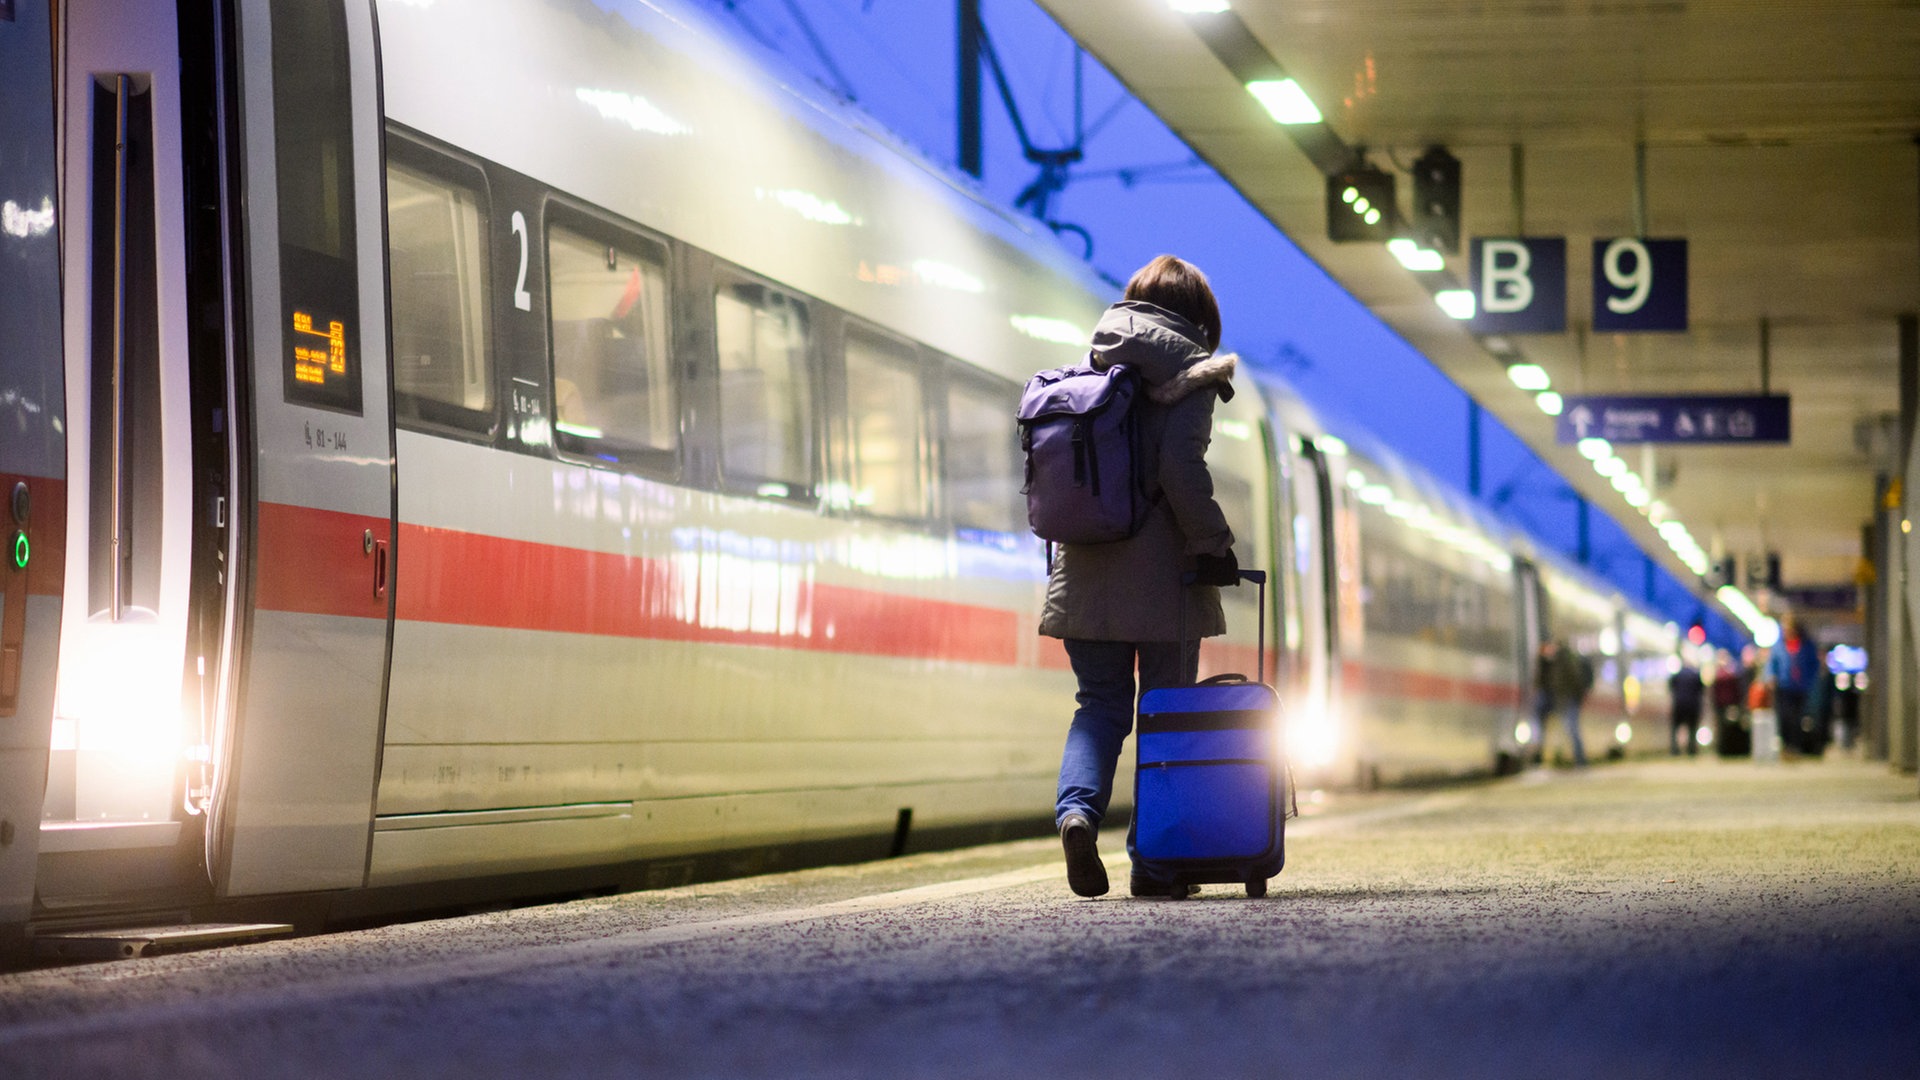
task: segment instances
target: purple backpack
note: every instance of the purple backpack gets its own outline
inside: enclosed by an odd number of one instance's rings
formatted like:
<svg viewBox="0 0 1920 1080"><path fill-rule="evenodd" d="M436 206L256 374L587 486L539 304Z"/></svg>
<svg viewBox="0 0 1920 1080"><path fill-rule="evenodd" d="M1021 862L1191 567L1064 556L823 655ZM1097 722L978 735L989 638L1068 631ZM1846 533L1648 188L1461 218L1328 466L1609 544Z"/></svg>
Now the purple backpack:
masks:
<svg viewBox="0 0 1920 1080"><path fill-rule="evenodd" d="M1143 391L1137 374L1124 363L1101 370L1082 364L1039 372L1028 381L1016 414L1025 456L1025 493L1031 529L1041 539L1056 543L1087 544L1124 540L1141 529L1151 505L1146 497L1136 400Z"/></svg>

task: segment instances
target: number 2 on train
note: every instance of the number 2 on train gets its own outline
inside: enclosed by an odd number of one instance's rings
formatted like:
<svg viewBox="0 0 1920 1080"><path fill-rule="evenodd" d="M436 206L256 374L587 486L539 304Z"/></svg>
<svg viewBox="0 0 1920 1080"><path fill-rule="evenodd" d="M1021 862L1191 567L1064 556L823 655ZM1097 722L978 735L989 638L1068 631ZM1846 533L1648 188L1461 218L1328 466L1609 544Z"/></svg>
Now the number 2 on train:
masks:
<svg viewBox="0 0 1920 1080"><path fill-rule="evenodd" d="M523 213L517 210L512 213L510 226L512 233L519 238L519 265L513 297L515 307L522 311L531 311L531 296L525 286L528 267L528 227Z"/></svg>

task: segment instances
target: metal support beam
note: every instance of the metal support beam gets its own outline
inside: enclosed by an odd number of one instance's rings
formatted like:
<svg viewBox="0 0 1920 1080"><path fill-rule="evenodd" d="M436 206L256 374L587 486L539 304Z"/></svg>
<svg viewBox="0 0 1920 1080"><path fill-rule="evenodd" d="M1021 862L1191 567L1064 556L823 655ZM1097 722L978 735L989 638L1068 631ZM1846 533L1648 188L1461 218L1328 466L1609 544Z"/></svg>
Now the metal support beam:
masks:
<svg viewBox="0 0 1920 1080"><path fill-rule="evenodd" d="M1770 318L1763 316L1759 321L1760 395L1765 396L1770 395L1771 356L1770 343Z"/></svg>
<svg viewBox="0 0 1920 1080"><path fill-rule="evenodd" d="M1912 468L1916 424L1920 410L1920 319L1909 313L1899 318L1899 427L1897 468L1900 498L1884 500L1880 516L1886 523L1890 567L1898 570L1881 574L1888 595L1890 621L1897 623L1900 641L1891 660L1898 670L1889 694L1889 763L1910 773L1920 766L1920 640L1917 640L1910 581L1915 555L1914 539L1909 532L1914 483L1920 482Z"/></svg>
<svg viewBox="0 0 1920 1080"><path fill-rule="evenodd" d="M1647 179L1647 150L1645 142L1636 142L1635 151L1635 167L1633 201L1634 226L1637 237L1645 238L1648 234Z"/></svg>
<svg viewBox="0 0 1920 1080"><path fill-rule="evenodd" d="M1590 511L1590 502L1583 496L1576 496L1577 558L1580 565L1591 566L1592 556Z"/></svg>
<svg viewBox="0 0 1920 1080"><path fill-rule="evenodd" d="M980 28L980 0L956 0L957 28L957 62L958 165L963 171L976 178L983 177L981 53Z"/></svg>
<svg viewBox="0 0 1920 1080"><path fill-rule="evenodd" d="M1482 439L1481 432L1482 410L1476 399L1468 398L1467 417L1468 489L1471 496L1477 499L1482 495Z"/></svg>
<svg viewBox="0 0 1920 1080"><path fill-rule="evenodd" d="M1888 478L1883 474L1876 478L1874 515L1871 522L1862 528L1862 553L1877 573L1876 580L1865 587L1865 642L1868 659L1867 675L1869 689L1861 703L1861 740L1865 756L1870 760L1886 760L1888 747L1886 693L1891 684L1888 672L1890 630L1887 617L1889 590L1885 582L1891 569L1888 560L1890 544L1885 528L1885 515L1879 511Z"/></svg>
<svg viewBox="0 0 1920 1080"><path fill-rule="evenodd" d="M1510 178L1513 218L1514 236L1525 236L1525 154L1523 144L1513 143L1510 149Z"/></svg>

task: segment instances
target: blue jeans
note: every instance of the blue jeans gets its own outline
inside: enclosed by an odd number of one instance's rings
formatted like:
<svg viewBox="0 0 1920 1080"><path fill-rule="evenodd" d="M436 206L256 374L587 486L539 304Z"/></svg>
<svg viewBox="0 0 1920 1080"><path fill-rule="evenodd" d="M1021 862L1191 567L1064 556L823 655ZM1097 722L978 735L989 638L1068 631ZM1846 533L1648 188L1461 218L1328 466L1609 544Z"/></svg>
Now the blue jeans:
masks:
<svg viewBox="0 0 1920 1080"><path fill-rule="evenodd" d="M1065 640L1064 644L1079 685L1076 708L1063 753L1056 798L1056 825L1070 813L1082 813L1097 829L1107 812L1117 764L1125 740L1132 729L1138 696L1150 689L1191 684L1198 670L1198 643L1149 642L1141 643ZM1130 822L1127 841L1129 856L1134 855L1134 831ZM1137 662L1140 677L1137 693L1134 675Z"/></svg>
<svg viewBox="0 0 1920 1080"><path fill-rule="evenodd" d="M1583 745L1580 724L1581 703L1578 699L1562 704L1563 715L1572 744L1574 764L1585 765L1587 761Z"/></svg>

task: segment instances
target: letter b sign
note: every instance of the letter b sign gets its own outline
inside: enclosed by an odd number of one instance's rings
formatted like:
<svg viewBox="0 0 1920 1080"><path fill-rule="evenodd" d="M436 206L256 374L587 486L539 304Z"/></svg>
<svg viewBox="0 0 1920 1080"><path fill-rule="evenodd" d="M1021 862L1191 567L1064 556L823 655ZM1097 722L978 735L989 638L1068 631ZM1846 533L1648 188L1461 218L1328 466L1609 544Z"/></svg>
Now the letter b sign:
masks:
<svg viewBox="0 0 1920 1080"><path fill-rule="evenodd" d="M1563 333L1566 323L1566 246L1564 237L1538 237L1534 238L1475 238L1470 245L1471 275L1477 313L1469 324L1476 333Z"/></svg>

